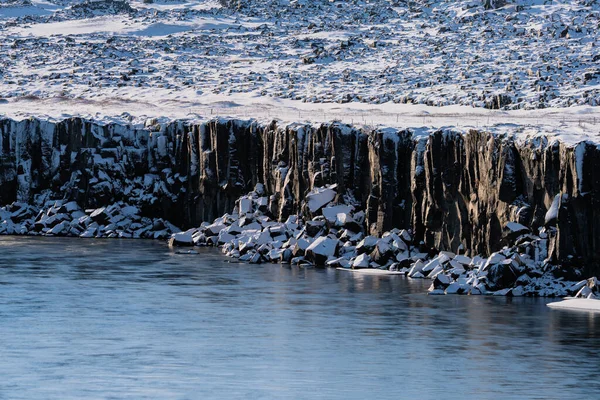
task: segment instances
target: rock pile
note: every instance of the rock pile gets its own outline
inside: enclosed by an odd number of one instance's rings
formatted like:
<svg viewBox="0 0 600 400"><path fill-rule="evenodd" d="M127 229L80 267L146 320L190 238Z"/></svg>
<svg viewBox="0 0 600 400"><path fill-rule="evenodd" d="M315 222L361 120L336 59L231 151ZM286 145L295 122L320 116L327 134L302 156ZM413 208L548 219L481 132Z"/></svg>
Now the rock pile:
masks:
<svg viewBox="0 0 600 400"><path fill-rule="evenodd" d="M413 279L423 278L432 279L430 294L453 294L519 296L564 296L579 292L579 296L586 296L598 287L597 283L575 282L565 279L565 271L547 261L549 237L557 233L551 229L542 228L537 236L527 227L515 222L508 223L504 229L504 239L509 245L485 258L480 256L468 257L462 250L457 254L447 251L438 252L421 242L416 244L410 231L393 229L378 237L365 234L365 213L353 205L343 203L349 198L340 196L335 185L316 188L305 197L302 215L289 216L285 222L277 222L270 217L263 186L259 183L253 192L239 198L233 211L199 227L175 234L170 239L170 246L220 246L225 255L252 263L279 262L305 266L315 265L342 268L362 269L371 268L390 271L396 274L400 272ZM570 270L571 277L581 273L577 270Z"/></svg>
<svg viewBox="0 0 600 400"><path fill-rule="evenodd" d="M15 235L56 236L66 236L88 238L141 238L166 239L180 230L169 222L159 218L141 217L139 208L119 202L106 207L82 210L76 202L67 202L59 200L46 202L43 208L39 209L26 203L16 202L4 207L0 208L0 234Z"/></svg>

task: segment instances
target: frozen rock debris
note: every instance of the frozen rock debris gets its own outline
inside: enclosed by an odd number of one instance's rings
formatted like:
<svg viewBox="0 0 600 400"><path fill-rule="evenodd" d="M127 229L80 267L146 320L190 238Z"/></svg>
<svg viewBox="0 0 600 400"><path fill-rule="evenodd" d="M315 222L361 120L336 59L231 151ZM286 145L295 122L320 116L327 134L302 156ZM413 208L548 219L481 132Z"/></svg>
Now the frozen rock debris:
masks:
<svg viewBox="0 0 600 400"><path fill-rule="evenodd" d="M172 235L170 243L174 245L218 245L227 256L254 263L272 262L277 263L289 263L305 266L324 266L351 269L373 269L404 274L413 279L430 279L432 283L429 289L430 294L452 294L550 297L572 295L594 299L598 294L599 283L595 278L578 282L565 280L558 266L551 264L548 259L548 230L542 226L538 235L532 234L528 228L516 222L506 223L505 230L514 234L509 245L487 257L471 257L446 251L435 253L428 249L425 253L422 244L416 245L410 232L397 229L385 232L380 237L364 235L365 227L359 225L351 231L340 224L338 218L332 218L328 210L345 210L344 218L353 218L355 208L336 203L335 198L339 198L331 187L316 188L306 196L305 202L312 215L319 210L323 213L306 220L298 216L290 217L285 224L274 221L260 209L259 194L255 191L238 199L232 214L227 214L215 220L213 224L204 224L200 227ZM327 198L331 200L315 209L310 207L316 193L327 193L333 191ZM573 271L571 276L582 273Z"/></svg>

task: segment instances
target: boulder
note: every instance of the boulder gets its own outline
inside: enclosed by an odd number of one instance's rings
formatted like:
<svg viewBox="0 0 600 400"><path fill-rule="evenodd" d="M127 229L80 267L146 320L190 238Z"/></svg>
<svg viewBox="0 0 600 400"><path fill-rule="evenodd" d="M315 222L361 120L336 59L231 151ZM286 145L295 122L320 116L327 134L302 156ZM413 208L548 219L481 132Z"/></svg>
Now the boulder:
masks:
<svg viewBox="0 0 600 400"><path fill-rule="evenodd" d="M170 247L185 246L194 246L193 233L194 235L195 230L187 230L189 231L177 233L172 236L168 243Z"/></svg>
<svg viewBox="0 0 600 400"><path fill-rule="evenodd" d="M355 269L364 268L368 268L370 264L370 256L365 253L358 255L352 263L352 268L357 268Z"/></svg>
<svg viewBox="0 0 600 400"><path fill-rule="evenodd" d="M312 261L316 265L325 265L329 257L335 256L337 249L339 245L339 241L335 239L325 236L315 239L306 249L305 256L307 260Z"/></svg>
<svg viewBox="0 0 600 400"><path fill-rule="evenodd" d="M501 263L490 266L487 270L487 278L488 282L487 285L490 290L494 291L506 288L512 287L516 282L519 277L518 273L511 264L507 263Z"/></svg>
<svg viewBox="0 0 600 400"><path fill-rule="evenodd" d="M336 193L335 188L338 186L334 185L328 188L316 188L310 193L306 197L307 205L310 212L314 214L317 211L335 199Z"/></svg>

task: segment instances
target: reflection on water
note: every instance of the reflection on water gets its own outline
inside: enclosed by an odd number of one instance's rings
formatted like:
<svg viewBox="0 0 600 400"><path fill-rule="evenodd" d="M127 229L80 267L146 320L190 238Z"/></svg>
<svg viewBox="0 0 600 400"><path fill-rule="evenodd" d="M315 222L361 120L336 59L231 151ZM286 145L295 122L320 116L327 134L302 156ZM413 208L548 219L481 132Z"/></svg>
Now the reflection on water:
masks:
<svg viewBox="0 0 600 400"><path fill-rule="evenodd" d="M0 243L0 399L162 398L193 399L299 399L391 399L536 398L543 399L596 398L600 385L597 356L600 349L600 314L549 310L543 299L445 296L426 296L427 281L411 281L402 277L360 276L332 270L290 268L277 265L254 265L230 263L214 250L201 250L199 255L181 255L170 252L164 244L146 241L18 238L2 237Z"/></svg>

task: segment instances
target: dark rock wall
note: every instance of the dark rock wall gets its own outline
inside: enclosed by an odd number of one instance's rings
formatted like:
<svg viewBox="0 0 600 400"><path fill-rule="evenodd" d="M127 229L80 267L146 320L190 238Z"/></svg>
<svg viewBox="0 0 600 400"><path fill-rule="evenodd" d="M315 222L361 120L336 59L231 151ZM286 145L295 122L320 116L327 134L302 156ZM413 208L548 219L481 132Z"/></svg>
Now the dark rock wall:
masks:
<svg viewBox="0 0 600 400"><path fill-rule="evenodd" d="M470 254L488 254L503 247L503 228L509 220L536 228L544 225L546 212L557 195L561 195L558 221L548 222L552 262L583 265L596 274L600 262L600 151L595 144L585 142L572 146L542 138L520 141L508 136L472 131L466 134L446 129L427 136L416 136L408 130L361 130L337 123L320 125L294 124L283 126L246 121L217 119L198 124L176 121L162 124L151 121L143 127L120 124L101 124L77 117L57 122L32 119L17 122L7 119L0 120L0 204L7 204L17 200L33 203L54 197L76 200L84 207L95 207L115 201L124 201L140 206L145 214L166 218L183 227L197 225L231 211L237 198L262 183L269 198L268 208L274 217L284 219L291 214L309 214L300 201L312 187L337 183L339 195L355 201L365 209L368 232L378 234L393 227L412 228L417 240L439 249L457 251L461 246Z"/></svg>

